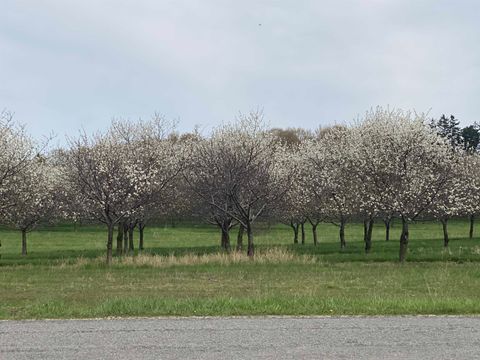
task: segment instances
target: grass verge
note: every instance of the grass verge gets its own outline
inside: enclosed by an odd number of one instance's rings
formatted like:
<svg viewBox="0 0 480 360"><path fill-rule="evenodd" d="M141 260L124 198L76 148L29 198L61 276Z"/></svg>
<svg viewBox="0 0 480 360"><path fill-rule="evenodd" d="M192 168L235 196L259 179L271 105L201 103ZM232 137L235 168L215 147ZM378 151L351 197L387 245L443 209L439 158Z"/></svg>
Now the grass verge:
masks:
<svg viewBox="0 0 480 360"><path fill-rule="evenodd" d="M372 253L365 256L362 250L361 227L355 224L350 225L347 249L341 251L329 225L322 234L323 241L316 248L312 245L292 245L288 228L277 227L258 236L256 257L253 261L243 254L227 254L219 252L217 247L218 233L213 229L150 229L147 245L148 249L144 254L115 259L112 267L106 267L104 263L104 231L100 228L91 228L81 231L62 231L33 233L31 237L31 252L25 259L18 255L18 239L16 233L1 231L3 256L0 260L0 319L82 318L135 316L248 315L381 315L426 314L480 314L480 244L477 239L468 239L461 237L466 227L464 222L452 223L452 239L449 249L444 249L435 223L422 223L413 227L408 262L402 265L396 262L398 241L383 241L381 228L375 229ZM188 241L186 235L196 235Z"/></svg>

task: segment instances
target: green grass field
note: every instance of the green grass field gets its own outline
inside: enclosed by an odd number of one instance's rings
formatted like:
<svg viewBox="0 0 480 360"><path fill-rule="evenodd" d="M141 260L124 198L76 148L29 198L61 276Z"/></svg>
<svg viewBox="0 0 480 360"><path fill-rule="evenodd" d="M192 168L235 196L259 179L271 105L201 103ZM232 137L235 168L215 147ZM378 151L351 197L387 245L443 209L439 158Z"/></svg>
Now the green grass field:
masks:
<svg viewBox="0 0 480 360"><path fill-rule="evenodd" d="M397 263L400 224L393 225L390 242L385 242L383 226L377 223L373 233L373 248L370 254L364 255L361 223L347 226L347 249L340 251L337 228L329 223L319 226L320 243L316 248L311 243L310 227L307 227L307 245L293 245L291 229L280 224L268 230L264 227L256 231L257 257L252 261L239 256L219 255L220 234L216 229L204 226L152 227L145 229L146 255L115 261L111 267L104 266L105 241L106 233L102 227L82 226L75 231L71 224L29 233L29 255L22 259L20 232L0 231L2 242L0 264L0 319L107 317L111 316L210 315L242 315L287 314L291 315L392 314L480 314L480 239L467 239L468 222L458 220L450 224L450 247L444 251L440 224L431 222L418 223L411 226L409 251L406 264Z"/></svg>

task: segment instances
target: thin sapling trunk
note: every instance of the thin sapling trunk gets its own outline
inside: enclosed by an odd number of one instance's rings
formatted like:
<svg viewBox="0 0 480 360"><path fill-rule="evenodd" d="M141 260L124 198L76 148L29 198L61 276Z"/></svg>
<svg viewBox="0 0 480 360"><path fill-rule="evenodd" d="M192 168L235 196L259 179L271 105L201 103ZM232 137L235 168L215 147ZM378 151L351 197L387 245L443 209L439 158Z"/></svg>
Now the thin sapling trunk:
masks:
<svg viewBox="0 0 480 360"><path fill-rule="evenodd" d="M111 224L107 224L108 231L107 246L107 254L106 261L107 265L110 265L112 261L112 254L113 242L114 224L110 223Z"/></svg>
<svg viewBox="0 0 480 360"><path fill-rule="evenodd" d="M22 239L22 256L26 256L27 254L27 233L26 229L21 229Z"/></svg>
<svg viewBox="0 0 480 360"><path fill-rule="evenodd" d="M474 234L474 223L475 217L472 213L472 215L470 215L470 225L469 234L469 238L472 239Z"/></svg>
<svg viewBox="0 0 480 360"><path fill-rule="evenodd" d="M448 228L448 219L444 218L446 219L441 219L442 226L444 239L444 247L447 248L449 243Z"/></svg>
<svg viewBox="0 0 480 360"><path fill-rule="evenodd" d="M389 241L390 239L390 232L391 222L391 218L386 218L388 219L384 219L385 229L385 241Z"/></svg>
<svg viewBox="0 0 480 360"><path fill-rule="evenodd" d="M144 249L144 231L145 225L143 222L139 222L138 226L139 232L139 251L143 251Z"/></svg>
<svg viewBox="0 0 480 360"><path fill-rule="evenodd" d="M340 228L339 232L340 242L341 249L343 249L346 247L345 234L345 226L346 222L344 218L342 218L340 222Z"/></svg>
<svg viewBox="0 0 480 360"><path fill-rule="evenodd" d="M400 243L399 260L402 264L405 261L408 247L409 235L408 221L403 216L402 219L402 230L400 239Z"/></svg>
<svg viewBox="0 0 480 360"><path fill-rule="evenodd" d="M301 222L301 242L303 246L305 243L306 236L305 231L305 222Z"/></svg>

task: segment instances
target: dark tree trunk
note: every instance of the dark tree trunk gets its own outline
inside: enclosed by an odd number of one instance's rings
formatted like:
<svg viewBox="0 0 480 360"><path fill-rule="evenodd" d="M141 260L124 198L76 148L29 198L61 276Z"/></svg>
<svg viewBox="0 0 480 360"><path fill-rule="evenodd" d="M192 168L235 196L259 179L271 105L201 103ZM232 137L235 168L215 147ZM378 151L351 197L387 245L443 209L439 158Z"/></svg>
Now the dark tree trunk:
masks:
<svg viewBox="0 0 480 360"><path fill-rule="evenodd" d="M472 239L474 234L474 215L472 215L474 214L470 215L470 225L469 234L469 238Z"/></svg>
<svg viewBox="0 0 480 360"><path fill-rule="evenodd" d="M364 239L364 243L368 242L367 241L368 225L368 220L364 220L363 223L363 227Z"/></svg>
<svg viewBox="0 0 480 360"><path fill-rule="evenodd" d="M390 232L391 218L386 218L388 219L384 219L385 229L385 240L388 241L389 241L390 237Z"/></svg>
<svg viewBox="0 0 480 360"><path fill-rule="evenodd" d="M225 249L225 233L223 228L221 227L220 226L221 234L221 239L220 244L222 249Z"/></svg>
<svg viewBox="0 0 480 360"><path fill-rule="evenodd" d="M243 225L240 224L239 227L239 229L237 237L237 241L236 250L238 251L242 251L243 249L243 239L244 229Z"/></svg>
<svg viewBox="0 0 480 360"><path fill-rule="evenodd" d="M365 242L365 253L367 253L367 254L371 251L372 243L372 238L373 226L374 222L373 218L371 218L364 223L366 223L366 227Z"/></svg>
<svg viewBox="0 0 480 360"><path fill-rule="evenodd" d="M444 240L444 247L447 248L449 243L448 228L448 219L442 219L441 221L442 225Z"/></svg>
<svg viewBox="0 0 480 360"><path fill-rule="evenodd" d="M114 224L108 224L108 229L107 248L107 256L106 261L107 265L110 265L112 261L112 254L113 242Z"/></svg>
<svg viewBox="0 0 480 360"><path fill-rule="evenodd" d="M22 236L22 256L26 256L27 254L27 233L25 229L23 229L21 230Z"/></svg>
<svg viewBox="0 0 480 360"><path fill-rule="evenodd" d="M313 240L314 246L317 246L318 240L317 233L317 229L318 223L314 224L312 222L312 226Z"/></svg>
<svg viewBox="0 0 480 360"><path fill-rule="evenodd" d="M139 222L138 226L139 232L139 251L143 251L144 249L144 231L145 225L143 222Z"/></svg>
<svg viewBox="0 0 480 360"><path fill-rule="evenodd" d="M130 225L128 231L128 236L129 248L129 252L134 252L134 230L135 226L134 225Z"/></svg>
<svg viewBox="0 0 480 360"><path fill-rule="evenodd" d="M368 238L371 243L373 230L374 223L374 219L372 218L370 218L369 223L368 234Z"/></svg>
<svg viewBox="0 0 480 360"><path fill-rule="evenodd" d="M402 264L405 260L408 246L409 236L408 222L403 216L402 219L402 230L400 239L400 243L399 260Z"/></svg>
<svg viewBox="0 0 480 360"><path fill-rule="evenodd" d="M345 248L346 247L345 234L345 223L346 223L345 219L342 218L340 222L340 229L339 233L340 237L340 243L341 249Z"/></svg>
<svg viewBox="0 0 480 360"><path fill-rule="evenodd" d="M305 243L305 222L301 222L301 244L304 245Z"/></svg>
<svg viewBox="0 0 480 360"><path fill-rule="evenodd" d="M127 223L123 223L123 232L124 248L123 252L126 256L127 255L129 250L128 237L128 225Z"/></svg>
<svg viewBox="0 0 480 360"><path fill-rule="evenodd" d="M123 225L119 223L118 226L117 241L116 250L117 256L118 256L122 255L123 251Z"/></svg>
<svg viewBox="0 0 480 360"><path fill-rule="evenodd" d="M253 258L254 254L254 240L253 233L252 229L251 224L247 224L247 234L248 240L247 255L252 258Z"/></svg>
<svg viewBox="0 0 480 360"><path fill-rule="evenodd" d="M228 252L230 252L231 247L230 244L230 240L229 231L228 227L222 226L221 229L221 247Z"/></svg>
<svg viewBox="0 0 480 360"><path fill-rule="evenodd" d="M291 224L290 226L292 227L294 234L294 244L298 244L298 235L299 227L298 223L291 222Z"/></svg>

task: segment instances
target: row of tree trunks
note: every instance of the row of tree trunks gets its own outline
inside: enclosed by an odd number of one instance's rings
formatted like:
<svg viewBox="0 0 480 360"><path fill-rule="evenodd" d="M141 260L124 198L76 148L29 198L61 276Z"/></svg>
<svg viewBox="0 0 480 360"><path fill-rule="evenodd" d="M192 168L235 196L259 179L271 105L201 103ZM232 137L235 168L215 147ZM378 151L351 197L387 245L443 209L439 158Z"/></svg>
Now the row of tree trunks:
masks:
<svg viewBox="0 0 480 360"><path fill-rule="evenodd" d="M116 250L117 256L126 255L133 253L135 249L134 240L134 230L137 225L136 223L132 223L122 222L117 225ZM145 224L141 222L138 223L139 235L139 251L144 251L144 234Z"/></svg>
<svg viewBox="0 0 480 360"><path fill-rule="evenodd" d="M306 242L306 236L305 225L306 221L304 222L292 222L294 221L290 222L290 227L292 228L294 236L293 241L294 245L299 243L298 239L299 237L299 231L301 231L301 243L303 246ZM312 227L313 242L315 246L318 244L318 238L317 229L319 222L317 222L309 221Z"/></svg>
<svg viewBox="0 0 480 360"><path fill-rule="evenodd" d="M134 251L134 241L133 237L136 224L125 223L118 224L117 243L117 255L128 254ZM409 238L408 221L402 217L402 230L400 238L400 250L399 259L401 263L405 261ZM364 232L365 252L369 254L372 244L372 234L374 222L373 218L364 221ZM298 233L301 228L301 243L305 245L305 223L293 223L292 221L291 226L294 232L294 243L298 243ZM114 226L109 224L108 229L107 254L107 263L111 264ZM229 232L230 226L226 230L222 225L221 242L222 248L228 251L231 249ZM251 257L254 255L253 232L251 226L246 228L248 239L247 255ZM346 221L341 218L339 231L340 241L340 245L342 249L346 247L345 234L345 229ZM240 225L237 237L236 251L242 251L243 247L243 235L245 231L244 226ZM449 243L448 226L448 219L441 219L444 238L444 247L448 247ZM144 251L144 223L138 222L139 234L139 250ZM26 230L22 230L22 256L27 256L27 234ZM385 226L385 240L389 242L391 223L391 218L383 219ZM318 240L317 229L318 223L310 222L312 226L313 242L316 247ZM469 237L473 239L474 225L474 215L470 215L470 222Z"/></svg>
<svg viewBox="0 0 480 360"><path fill-rule="evenodd" d="M242 251L243 249L243 237L246 230L247 233L247 254L249 257L253 257L254 253L253 232L251 226L247 227L247 230L243 225L239 225L239 229L238 231L237 238L236 251Z"/></svg>
<svg viewBox="0 0 480 360"><path fill-rule="evenodd" d="M134 241L133 237L136 224L132 223L119 223L118 227L116 252L118 256L129 253L134 251ZM400 239L400 262L404 262L408 245L408 221L402 217L402 231ZM369 254L372 244L372 235L374 220L371 218L364 221L364 232L365 252ZM222 227L221 247L229 252L231 248L229 231L230 225L225 223ZM107 256L107 264L111 263L112 255L114 225L108 225ZM294 231L294 243L298 243L298 232L300 226L302 234L302 244L305 244L305 230L304 223L292 223L290 224ZM247 228L248 244L247 255L252 257L254 252L253 237L253 233L251 227L249 231ZM139 233L139 250L144 251L144 231L145 225L142 221L138 223ZM449 243L448 226L448 219L441 219L444 238L444 247L448 247ZM243 247L243 236L245 228L240 224L238 233L236 251L242 251ZM342 219L340 223L340 244L342 249L346 247L345 236L345 223L347 222ZM21 230L22 236L22 256L27 256L27 230ZM318 223L311 222L314 246L318 244L317 228ZM386 240L389 241L391 218L384 219ZM473 239L474 223L474 215L470 215L470 224L469 237Z"/></svg>
<svg viewBox="0 0 480 360"><path fill-rule="evenodd" d="M135 224L118 223L117 242L117 255L127 254L135 250L135 246L133 241L133 237L135 226ZM112 262L113 250L113 234L115 230L115 224L107 224L108 233L107 242L107 264L110 264ZM22 256L27 256L27 229L21 229L22 237ZM142 223L139 224L140 238L140 242L139 249L143 251L143 232L146 226Z"/></svg>

